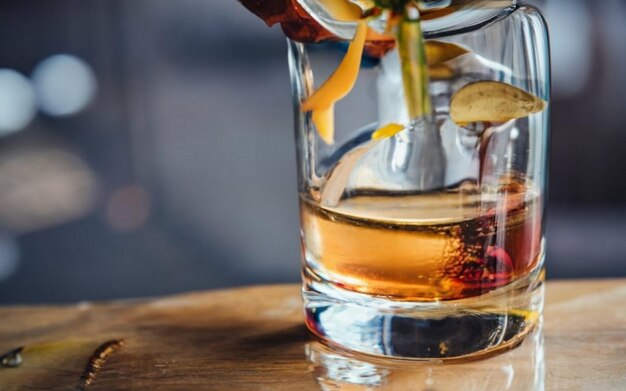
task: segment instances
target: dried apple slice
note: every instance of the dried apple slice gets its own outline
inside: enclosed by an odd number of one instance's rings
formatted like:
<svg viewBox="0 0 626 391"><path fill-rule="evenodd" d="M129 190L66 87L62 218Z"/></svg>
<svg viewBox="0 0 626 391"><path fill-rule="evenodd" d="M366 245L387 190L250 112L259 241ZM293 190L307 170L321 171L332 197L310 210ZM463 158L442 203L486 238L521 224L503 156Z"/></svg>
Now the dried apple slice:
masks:
<svg viewBox="0 0 626 391"><path fill-rule="evenodd" d="M494 122L499 123L528 116L541 111L547 106L545 101L519 88L505 83L493 81L480 81L468 84L460 89L452 96L450 104L450 115L452 120L459 125L464 125L474 122Z"/></svg>

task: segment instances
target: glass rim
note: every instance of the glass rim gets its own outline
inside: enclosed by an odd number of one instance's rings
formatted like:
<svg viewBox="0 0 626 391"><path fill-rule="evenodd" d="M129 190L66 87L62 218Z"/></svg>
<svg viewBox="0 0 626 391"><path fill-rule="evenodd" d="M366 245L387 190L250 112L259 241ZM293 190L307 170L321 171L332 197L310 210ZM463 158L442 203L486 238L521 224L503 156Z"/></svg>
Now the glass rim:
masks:
<svg viewBox="0 0 626 391"><path fill-rule="evenodd" d="M479 29L498 20L507 16L520 7L518 0L476 0L482 5L479 7L468 7L460 10L451 15L447 15L436 19L426 20L422 20L422 28L425 38L434 38L463 33ZM316 21L333 34L342 39L350 40L355 34L357 23L351 22L339 21L331 17L326 11L322 4L317 0L296 0L297 3Z"/></svg>

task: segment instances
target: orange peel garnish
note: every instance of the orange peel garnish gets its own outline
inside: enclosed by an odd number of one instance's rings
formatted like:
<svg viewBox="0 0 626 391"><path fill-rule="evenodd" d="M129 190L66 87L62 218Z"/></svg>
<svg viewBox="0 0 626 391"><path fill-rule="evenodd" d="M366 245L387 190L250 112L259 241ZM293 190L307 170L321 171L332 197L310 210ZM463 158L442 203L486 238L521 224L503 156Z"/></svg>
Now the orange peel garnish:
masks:
<svg viewBox="0 0 626 391"><path fill-rule="evenodd" d="M401 131L405 129L405 126L400 124L394 123L390 123L378 129L372 133L371 140L380 140L392 137Z"/></svg>
<svg viewBox="0 0 626 391"><path fill-rule="evenodd" d="M353 88L356 83L360 67L367 31L367 26L365 22L359 22L354 39L350 44L347 53L337 69L311 96L302 103L301 111L312 111L312 119L322 140L328 144L334 144L334 107L336 102L344 98Z"/></svg>

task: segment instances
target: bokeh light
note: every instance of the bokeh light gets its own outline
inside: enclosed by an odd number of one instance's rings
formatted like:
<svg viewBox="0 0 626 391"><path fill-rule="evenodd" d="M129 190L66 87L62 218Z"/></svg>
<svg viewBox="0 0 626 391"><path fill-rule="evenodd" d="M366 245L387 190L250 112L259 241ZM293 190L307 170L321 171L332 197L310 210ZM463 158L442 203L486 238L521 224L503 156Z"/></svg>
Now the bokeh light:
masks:
<svg viewBox="0 0 626 391"><path fill-rule="evenodd" d="M151 204L149 195L147 191L138 185L127 185L119 188L115 190L109 199L106 208L106 218L109 225L115 230L121 232L127 232L135 230L141 227L147 220L150 214Z"/></svg>
<svg viewBox="0 0 626 391"><path fill-rule="evenodd" d="M0 136L15 132L27 126L36 114L35 94L29 80L18 72L8 69L0 69Z"/></svg>
<svg viewBox="0 0 626 391"><path fill-rule="evenodd" d="M0 154L0 184L4 184L0 189L0 228L14 234L26 233L61 224L83 217L92 210L96 200L98 189L98 181L88 165L76 153L51 145L39 145L22 147L17 146Z"/></svg>
<svg viewBox="0 0 626 391"><path fill-rule="evenodd" d="M93 99L96 93L97 85L95 76L89 65L78 57L64 54L58 54L43 60L34 70L32 77L40 109L45 113L52 116L67 116L75 114L84 109Z"/></svg>

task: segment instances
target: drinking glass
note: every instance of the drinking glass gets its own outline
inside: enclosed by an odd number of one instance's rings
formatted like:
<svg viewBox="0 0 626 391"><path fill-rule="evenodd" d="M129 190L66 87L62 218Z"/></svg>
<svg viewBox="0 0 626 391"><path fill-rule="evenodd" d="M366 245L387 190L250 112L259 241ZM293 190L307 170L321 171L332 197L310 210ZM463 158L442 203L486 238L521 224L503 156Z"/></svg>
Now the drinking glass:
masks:
<svg viewBox="0 0 626 391"><path fill-rule="evenodd" d="M425 363L419 365L401 360L382 360L330 349L317 342L305 344L305 352L308 363L315 369L311 373L322 390L453 390L474 391L495 390L544 391L546 367L544 356L544 342L540 323L525 339L519 347L509 354L504 354L479 362L462 363L455 365L442 365Z"/></svg>
<svg viewBox="0 0 626 391"><path fill-rule="evenodd" d="M427 47L459 47L454 57L430 66L428 89L432 103L433 123L410 117L402 79L400 57L395 47L380 58L364 55L355 88L335 106L335 142L322 139L310 114L301 105L327 79L345 54L346 43L305 44L289 40L289 60L293 91L301 226L303 292L306 326L325 343L353 351L380 356L419 359L467 359L518 345L533 328L543 312L544 216L550 87L549 47L546 23L536 8L511 1L497 1L485 8L463 8L444 17L421 22ZM462 89L478 82L485 86L512 86L545 102L543 110L508 120L460 123L451 116L451 101ZM403 129L383 138L389 124L399 124ZM503 103L494 98L493 107Z"/></svg>

